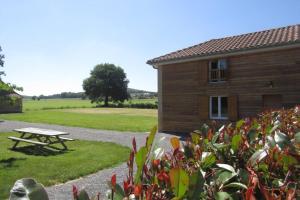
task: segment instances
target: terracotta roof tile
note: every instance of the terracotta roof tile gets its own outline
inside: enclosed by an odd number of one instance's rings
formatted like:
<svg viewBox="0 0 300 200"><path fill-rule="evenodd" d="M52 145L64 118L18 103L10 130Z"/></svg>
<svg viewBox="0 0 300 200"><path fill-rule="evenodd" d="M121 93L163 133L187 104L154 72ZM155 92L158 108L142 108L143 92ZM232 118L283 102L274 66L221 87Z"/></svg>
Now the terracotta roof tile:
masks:
<svg viewBox="0 0 300 200"><path fill-rule="evenodd" d="M300 43L300 24L290 26L273 29L256 32L234 36L217 39L213 39L190 47L161 56L147 61L148 64L158 64L162 62L184 59L194 57L198 57L239 51L250 49L264 48L267 47L278 46L296 43Z"/></svg>

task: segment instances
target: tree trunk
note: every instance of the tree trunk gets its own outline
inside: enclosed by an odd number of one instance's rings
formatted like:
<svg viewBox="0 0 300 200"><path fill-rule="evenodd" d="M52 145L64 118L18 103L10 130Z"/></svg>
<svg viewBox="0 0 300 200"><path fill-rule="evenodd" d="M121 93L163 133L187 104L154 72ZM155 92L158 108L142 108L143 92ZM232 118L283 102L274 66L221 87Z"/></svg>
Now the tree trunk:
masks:
<svg viewBox="0 0 300 200"><path fill-rule="evenodd" d="M108 107L108 96L105 96L105 102L104 106L107 107Z"/></svg>

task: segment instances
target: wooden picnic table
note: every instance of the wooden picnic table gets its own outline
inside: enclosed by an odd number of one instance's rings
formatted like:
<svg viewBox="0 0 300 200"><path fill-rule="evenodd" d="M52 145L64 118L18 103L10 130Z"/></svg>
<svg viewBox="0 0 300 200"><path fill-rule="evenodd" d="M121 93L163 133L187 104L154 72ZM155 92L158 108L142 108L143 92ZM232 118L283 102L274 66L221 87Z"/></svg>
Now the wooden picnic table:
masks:
<svg viewBox="0 0 300 200"><path fill-rule="evenodd" d="M49 146L53 148L58 149L57 147L50 146L50 145L58 143L62 145L63 149L61 150L67 150L67 145L66 147L65 141L73 141L73 139L69 138L61 137L70 133L53 130L44 129L28 127L28 128L15 129L14 131L22 134L21 135L20 137L12 137L14 136L7 137L10 139L15 142L12 148L13 149L15 149L20 142L24 142L33 144L38 147L47 146Z"/></svg>

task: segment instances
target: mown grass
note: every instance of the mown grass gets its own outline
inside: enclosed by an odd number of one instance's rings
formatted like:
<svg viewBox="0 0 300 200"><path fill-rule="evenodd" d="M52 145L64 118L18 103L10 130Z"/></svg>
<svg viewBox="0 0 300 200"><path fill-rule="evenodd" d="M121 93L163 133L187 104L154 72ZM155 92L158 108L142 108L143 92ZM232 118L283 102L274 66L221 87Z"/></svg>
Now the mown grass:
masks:
<svg viewBox="0 0 300 200"><path fill-rule="evenodd" d="M89 108L96 107L95 103L91 104L90 100L74 99L44 99L38 100L24 99L23 102L23 111L41 110L56 109L60 109L81 108ZM125 101L124 104L129 104L146 103L150 103L154 104L158 100L156 99L130 99L132 100Z"/></svg>
<svg viewBox="0 0 300 200"><path fill-rule="evenodd" d="M23 111L41 110L52 109L56 109L75 108L89 108L97 106L95 105L97 104L92 104L89 100L75 99L46 99L36 100L24 99L23 102Z"/></svg>
<svg viewBox="0 0 300 200"><path fill-rule="evenodd" d="M72 142L68 142L67 144L69 151L59 154L42 154L32 155L29 150L29 149L21 151L14 151L10 150L13 143L6 138L9 136L20 136L16 133L0 133L0 199L4 199L8 198L10 190L16 180L26 177L31 177L37 180L46 186L52 185L65 182L71 180L96 172L102 169L117 165L127 159L129 152L129 148L112 143L103 142L81 141L77 140Z"/></svg>
<svg viewBox="0 0 300 200"><path fill-rule="evenodd" d="M0 119L11 120L40 123L55 124L69 126L81 127L108 130L124 131L141 132L149 131L151 128L157 124L157 110L153 109L149 109L107 108L95 108L91 109L69 109L53 110L49 110L27 111L23 113L9 114L1 114Z"/></svg>

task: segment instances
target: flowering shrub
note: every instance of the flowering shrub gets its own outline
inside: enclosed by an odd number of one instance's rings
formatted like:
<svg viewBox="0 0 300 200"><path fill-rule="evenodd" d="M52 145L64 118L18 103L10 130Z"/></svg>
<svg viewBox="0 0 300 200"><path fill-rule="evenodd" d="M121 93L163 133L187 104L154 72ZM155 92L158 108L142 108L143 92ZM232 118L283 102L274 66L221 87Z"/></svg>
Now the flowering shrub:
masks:
<svg viewBox="0 0 300 200"><path fill-rule="evenodd" d="M185 142L180 142L178 138L174 137L170 139L172 150L167 152L153 143L156 133L156 128L153 129L148 137L144 146L137 150L135 139L133 139L133 147L127 163L128 167L128 175L122 186L117 184L116 175L113 175L110 182L111 194L109 198L114 200L125 199L144 199L148 200L181 199L244 199L248 200L263 199L294 199L300 196L300 163L300 106L292 109L269 111L262 113L257 118L240 120L235 125L230 124L220 127L203 125L201 129L193 132ZM134 164L137 166L134 174Z"/></svg>

